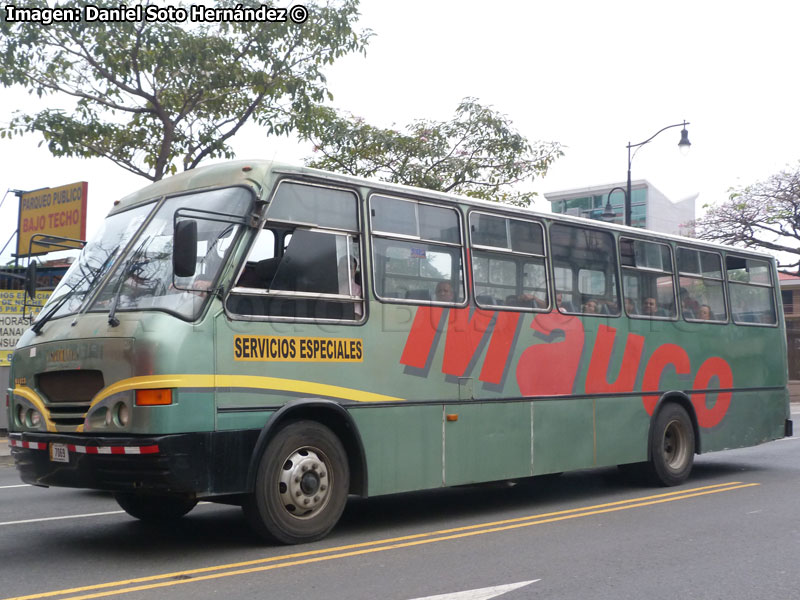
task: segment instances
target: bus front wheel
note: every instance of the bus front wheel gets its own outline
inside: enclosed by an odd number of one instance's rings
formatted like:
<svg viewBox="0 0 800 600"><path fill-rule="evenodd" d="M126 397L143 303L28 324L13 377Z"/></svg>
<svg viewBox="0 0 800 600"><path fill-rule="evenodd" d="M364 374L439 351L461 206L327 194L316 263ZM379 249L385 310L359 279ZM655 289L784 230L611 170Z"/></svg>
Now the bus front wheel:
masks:
<svg viewBox="0 0 800 600"><path fill-rule="evenodd" d="M650 437L650 460L647 466L650 477L655 483L665 486L673 486L681 484L688 478L693 466L695 447L694 431L691 420L685 409L676 403L667 403L658 413L653 424Z"/></svg>
<svg viewBox="0 0 800 600"><path fill-rule="evenodd" d="M262 538L288 544L304 543L321 539L334 527L345 507L349 486L349 471L346 453L340 440L330 429L315 421L296 421L279 430L266 446L258 464L254 492L247 497L243 505L244 512L250 524Z"/></svg>

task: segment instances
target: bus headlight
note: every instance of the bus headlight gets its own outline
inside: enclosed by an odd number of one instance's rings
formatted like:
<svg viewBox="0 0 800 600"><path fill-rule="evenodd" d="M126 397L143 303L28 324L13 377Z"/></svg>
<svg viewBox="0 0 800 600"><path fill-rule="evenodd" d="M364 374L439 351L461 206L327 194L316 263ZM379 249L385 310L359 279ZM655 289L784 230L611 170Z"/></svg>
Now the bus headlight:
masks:
<svg viewBox="0 0 800 600"><path fill-rule="evenodd" d="M128 426L130 419L130 408L126 403L122 402L118 402L114 408L114 419L117 425L124 428Z"/></svg>
<svg viewBox="0 0 800 600"><path fill-rule="evenodd" d="M90 431L100 429L106 427L110 424L110 412L107 407L102 406L91 412L85 422L85 430Z"/></svg>
<svg viewBox="0 0 800 600"><path fill-rule="evenodd" d="M30 426L34 428L39 428L42 422L41 415L38 411L32 409L28 411Z"/></svg>

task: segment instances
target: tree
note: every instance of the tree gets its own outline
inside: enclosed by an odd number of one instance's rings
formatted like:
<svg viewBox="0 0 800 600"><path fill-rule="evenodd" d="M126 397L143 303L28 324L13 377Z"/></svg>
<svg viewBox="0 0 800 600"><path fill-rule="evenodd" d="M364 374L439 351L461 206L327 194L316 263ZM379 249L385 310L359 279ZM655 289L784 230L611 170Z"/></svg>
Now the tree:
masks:
<svg viewBox="0 0 800 600"><path fill-rule="evenodd" d="M364 51L371 32L354 32L353 23L358 16L358 0L332 0L325 6L307 4L307 17L293 11L284 23L237 19L236 14L246 17L263 5L256 0L221 0L214 5L210 20L201 20L196 12L201 6L172 4L176 22L147 19L149 4L125 3L129 9L138 8L143 18L113 22L92 21L88 2L73 0L59 4L59 8L80 11L81 21L54 22L46 26L34 21L9 21L5 9L0 26L0 85L21 85L37 96L65 95L76 100L73 112L49 108L32 114L17 112L0 133L4 136L41 132L53 156L106 157L129 171L155 181L181 168L190 170L206 158L234 156L229 141L249 119L266 128L270 134L285 134L311 116L313 106L329 98L323 68L345 54ZM101 9L121 9L117 0L99 0L90 4ZM45 0L25 2L26 10L51 10Z"/></svg>
<svg viewBox="0 0 800 600"><path fill-rule="evenodd" d="M511 189L514 184L544 176L554 160L563 155L560 144L553 142L530 142L514 129L508 117L480 104L473 98L465 98L460 104L453 119L443 122L417 120L407 127L405 133L392 129L382 129L365 123L363 119L351 115L343 116L327 106L318 108L317 117L309 122L313 127L300 129L300 134L315 143L315 152L321 156L307 160L309 166L463 195L527 207L536 193Z"/></svg>
<svg viewBox="0 0 800 600"><path fill-rule="evenodd" d="M800 274L800 198L800 162L795 168L782 171L761 182L731 190L728 200L719 205L710 207L705 216L697 221L698 237L705 240L764 249L778 254L778 267L788 273L793 270L795 274Z"/></svg>

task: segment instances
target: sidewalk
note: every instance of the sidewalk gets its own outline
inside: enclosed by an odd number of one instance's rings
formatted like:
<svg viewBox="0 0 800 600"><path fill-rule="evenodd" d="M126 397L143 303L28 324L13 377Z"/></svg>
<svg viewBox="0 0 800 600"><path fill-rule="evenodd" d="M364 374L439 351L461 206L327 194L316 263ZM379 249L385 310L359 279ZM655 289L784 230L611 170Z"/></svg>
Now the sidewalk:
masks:
<svg viewBox="0 0 800 600"><path fill-rule="evenodd" d="M8 444L8 439L5 435L0 435L0 467L5 466L13 465L13 460L10 455L10 448Z"/></svg>

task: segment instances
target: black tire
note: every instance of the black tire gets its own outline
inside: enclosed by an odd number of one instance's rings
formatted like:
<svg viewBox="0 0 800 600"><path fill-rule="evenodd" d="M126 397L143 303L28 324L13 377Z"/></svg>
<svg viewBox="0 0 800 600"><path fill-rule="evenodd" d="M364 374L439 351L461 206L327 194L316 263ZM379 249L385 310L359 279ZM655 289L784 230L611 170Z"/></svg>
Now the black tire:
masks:
<svg viewBox="0 0 800 600"><path fill-rule="evenodd" d="M131 516L146 522L161 523L174 520L182 517L193 509L197 503L197 499L180 496L170 496L150 495L120 492L115 494L115 498L120 507Z"/></svg>
<svg viewBox="0 0 800 600"><path fill-rule="evenodd" d="M651 430L649 442L649 452L650 460L646 465L647 474L652 482L664 486L674 486L683 483L690 475L693 465L695 450L694 431L691 420L685 409L676 403L668 403L661 408L657 414Z"/></svg>
<svg viewBox="0 0 800 600"><path fill-rule="evenodd" d="M253 529L266 540L289 544L305 543L321 539L335 526L345 507L349 486L349 471L346 452L340 440L330 429L314 421L298 421L289 424L277 432L267 445L258 463L254 492L244 500L243 510Z"/></svg>

